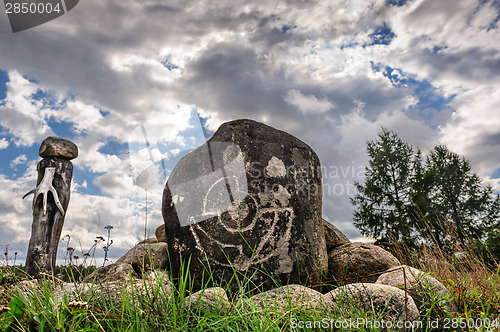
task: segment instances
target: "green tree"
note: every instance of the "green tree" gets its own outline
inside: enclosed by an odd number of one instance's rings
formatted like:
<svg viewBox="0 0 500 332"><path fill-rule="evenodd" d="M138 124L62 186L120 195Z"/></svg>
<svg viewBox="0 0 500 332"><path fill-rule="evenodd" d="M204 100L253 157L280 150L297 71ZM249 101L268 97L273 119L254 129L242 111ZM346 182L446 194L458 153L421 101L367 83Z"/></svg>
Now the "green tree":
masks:
<svg viewBox="0 0 500 332"><path fill-rule="evenodd" d="M367 141L367 151L370 158L369 166L365 168L366 172L364 185L356 181L355 186L357 193L351 200L352 204L358 205L358 209L354 212L354 223L363 235L379 238L379 243L393 240L400 241L409 245L414 243L412 229L409 224L414 220L410 215L411 198L416 168L418 164L418 155L411 146L403 141L392 131L382 128L377 140Z"/></svg>
<svg viewBox="0 0 500 332"><path fill-rule="evenodd" d="M469 161L455 153L450 151L444 145L437 145L426 158L426 170L430 183L428 198L431 216L436 220L444 220L446 226L456 231L458 238L462 244L466 244L469 240L480 239L485 235L486 231L490 229L498 215L498 197L494 199L492 186L482 187L480 178L476 174L472 173Z"/></svg>
<svg viewBox="0 0 500 332"><path fill-rule="evenodd" d="M475 239L483 239L492 225L497 224L500 212L500 197L494 195L490 185L483 189L480 178L472 172L469 161L441 145L436 146L423 161L421 153L402 140L392 131L382 128L377 140L367 141L367 150L370 160L366 170L364 183L355 182L355 187L357 192L350 202L358 207L354 213L354 223L363 235L377 238L379 243L401 242L411 248L425 241L443 246L449 241L457 240L463 244ZM496 234L490 233L490 239L494 238ZM455 237L447 235L454 233Z"/></svg>
<svg viewBox="0 0 500 332"><path fill-rule="evenodd" d="M488 232L488 236L485 242L486 248L491 255L497 260L497 262L493 262L489 259L491 257L487 257L487 259L493 265L496 263L498 264L498 260L500 260L500 223L498 223L493 229Z"/></svg>
<svg viewBox="0 0 500 332"><path fill-rule="evenodd" d="M413 170L414 170L411 187L412 186L410 201L408 208L409 212L409 217L412 221L410 227L414 227L414 231L421 235L418 242L437 242L440 244L439 240L442 233L442 229L433 217L431 203L428 194L430 192L432 185L432 174L426 169L421 152L417 151L414 159Z"/></svg>

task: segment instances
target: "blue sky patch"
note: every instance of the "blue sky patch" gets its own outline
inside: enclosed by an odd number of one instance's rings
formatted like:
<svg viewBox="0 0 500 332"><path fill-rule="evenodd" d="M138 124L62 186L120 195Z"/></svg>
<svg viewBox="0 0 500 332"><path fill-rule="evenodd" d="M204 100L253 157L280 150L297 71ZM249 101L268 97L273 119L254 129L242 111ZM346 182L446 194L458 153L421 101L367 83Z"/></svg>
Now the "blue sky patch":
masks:
<svg viewBox="0 0 500 332"><path fill-rule="evenodd" d="M99 112L103 117L105 117L109 115L110 113L109 111L105 111L100 109Z"/></svg>
<svg viewBox="0 0 500 332"><path fill-rule="evenodd" d="M74 163L73 173L73 177L75 181L79 185L78 192L85 194L96 195L100 195L109 196L103 194L101 190L94 182L95 178L99 175L105 174L103 173L91 173L83 170L78 167L75 167L75 163L77 163L77 159L75 159ZM86 180L86 188L81 186Z"/></svg>
<svg viewBox="0 0 500 332"><path fill-rule="evenodd" d="M411 1L412 0L388 0L385 2L389 5L396 6L398 7L406 5L407 3Z"/></svg>
<svg viewBox="0 0 500 332"><path fill-rule="evenodd" d="M364 46L381 45L389 45L391 42L396 36L392 31L389 26L385 23L383 25L375 28L373 34L372 32L369 36L371 39L371 43L370 43Z"/></svg>
<svg viewBox="0 0 500 332"><path fill-rule="evenodd" d="M295 26L284 25L281 29L281 33L286 33L291 30L296 28L298 26L294 25Z"/></svg>
<svg viewBox="0 0 500 332"><path fill-rule="evenodd" d="M135 139L123 145L127 151L129 158L131 173L137 183L142 183L143 180L142 173L154 163L159 171L159 176L164 177L164 181L166 181L172 170L179 160L186 154L204 144L207 138L213 133L206 128L206 123L207 119L200 117L195 108L190 110L189 127L179 133L180 139L172 142L157 142L151 145L149 140L153 137L155 128L149 126L150 124L146 123L134 130ZM152 153L153 149L159 151L164 157L158 161ZM111 154L117 154L116 152L108 151ZM107 152L100 149L100 152Z"/></svg>
<svg viewBox="0 0 500 332"><path fill-rule="evenodd" d="M492 173L491 178L494 179L500 179L500 168L498 168Z"/></svg>
<svg viewBox="0 0 500 332"><path fill-rule="evenodd" d="M417 103L417 107L422 108L432 108L438 110L442 110L450 107L450 104L456 95L452 95L446 98L441 94L439 90L434 87L429 81L425 80L421 82L415 80L411 80L410 83L414 88L415 94L419 97L419 102Z"/></svg>
<svg viewBox="0 0 500 332"><path fill-rule="evenodd" d="M445 50L449 47L447 46L435 45L434 47L433 45L432 53L434 54L438 54L443 50Z"/></svg>
<svg viewBox="0 0 500 332"><path fill-rule="evenodd" d="M127 153L128 149L128 144L126 143L119 143L113 140L109 140L106 144L99 148L98 151L101 153L111 155L121 156Z"/></svg>
<svg viewBox="0 0 500 332"><path fill-rule="evenodd" d="M6 83L10 81L9 80L8 73L4 71L0 70L0 100L2 100L6 98L6 94L7 90ZM1 106L1 102L0 104Z"/></svg>
<svg viewBox="0 0 500 332"><path fill-rule="evenodd" d="M209 130L206 125L209 118L207 117L205 118L201 116L198 113L198 117L202 127L203 133L206 139L208 140L214 133L214 131Z"/></svg>
<svg viewBox="0 0 500 332"><path fill-rule="evenodd" d="M353 42L351 43L342 44L340 47L341 50L348 48L355 48L360 45L358 44L360 43Z"/></svg>
<svg viewBox="0 0 500 332"><path fill-rule="evenodd" d="M397 68L393 68L389 66L385 66L381 64L376 64L372 62L372 69L376 72L382 72L383 75L388 78L394 87L408 89L410 93L418 99L418 102L414 105L410 106L407 112L411 113L412 115L424 120L431 128L436 128L439 124L435 118L437 113L447 112L450 113L454 110L450 105L455 96L455 94L445 98L439 89L432 85L430 81L426 80L418 81L415 75L407 73Z"/></svg>
<svg viewBox="0 0 500 332"><path fill-rule="evenodd" d="M170 71L180 68L180 67L176 65L169 61L171 60L168 59L163 61L162 60L161 64Z"/></svg>
<svg viewBox="0 0 500 332"><path fill-rule="evenodd" d="M47 122L51 129L53 130L54 134L58 137L62 137L66 139L73 140L76 138L76 131L72 122L62 121L64 120L59 120L55 121L51 117Z"/></svg>
<svg viewBox="0 0 500 332"><path fill-rule="evenodd" d="M39 146L35 144L29 147L23 146L18 147L11 142L8 149L4 149L0 150L0 173L6 175L6 177L10 179L14 179L23 174L27 170L27 166L31 161L40 159L38 155L39 150ZM16 165L15 167L11 167L13 161L21 155L25 155L27 160L24 163Z"/></svg>
<svg viewBox="0 0 500 332"><path fill-rule="evenodd" d="M39 89L38 88L37 92L31 95L31 98L35 100L43 103L43 108L45 108L60 109L64 103L64 100L61 104L53 93Z"/></svg>

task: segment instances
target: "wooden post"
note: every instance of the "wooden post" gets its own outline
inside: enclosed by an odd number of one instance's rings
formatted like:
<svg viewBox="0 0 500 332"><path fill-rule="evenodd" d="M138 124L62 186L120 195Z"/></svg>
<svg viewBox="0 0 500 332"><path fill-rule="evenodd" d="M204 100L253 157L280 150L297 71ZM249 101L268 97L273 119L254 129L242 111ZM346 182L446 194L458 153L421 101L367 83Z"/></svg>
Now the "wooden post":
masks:
<svg viewBox="0 0 500 332"><path fill-rule="evenodd" d="M25 271L30 275L36 278L40 277L40 271L53 271L56 263L58 246L70 197L70 191L73 167L70 160L78 155L77 147L72 142L59 138L50 137L43 141L39 154L44 158L37 164L38 175L36 188L25 195L23 198L32 193L34 194L33 205L33 218L32 231L27 254Z"/></svg>

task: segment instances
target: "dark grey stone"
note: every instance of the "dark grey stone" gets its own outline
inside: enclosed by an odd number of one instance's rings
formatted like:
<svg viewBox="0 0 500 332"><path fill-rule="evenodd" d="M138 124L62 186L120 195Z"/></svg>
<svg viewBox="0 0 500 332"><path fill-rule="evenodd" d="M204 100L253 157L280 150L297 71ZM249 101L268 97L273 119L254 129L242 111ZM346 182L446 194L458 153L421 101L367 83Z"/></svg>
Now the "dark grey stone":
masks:
<svg viewBox="0 0 500 332"><path fill-rule="evenodd" d="M328 251L339 246L350 243L349 239L336 227L325 219L322 219L325 234L326 246Z"/></svg>
<svg viewBox="0 0 500 332"><path fill-rule="evenodd" d="M44 158L51 157L57 157L69 160L76 158L78 155L78 149L76 145L72 142L68 140L62 138L56 137L47 137L42 143L40 147L39 152L40 157Z"/></svg>
<svg viewBox="0 0 500 332"><path fill-rule="evenodd" d="M165 224L161 224L155 231L155 233L156 239L160 242L165 242L167 241L165 231Z"/></svg>
<svg viewBox="0 0 500 332"><path fill-rule="evenodd" d="M174 168L164 189L162 210L165 223L165 232L173 271L177 271L190 260L189 269L194 282L194 291L200 289L202 280L207 281L210 273L213 285L223 287L230 283L230 289L237 289L237 277L230 282L233 275L252 277L253 284L248 287L263 290L274 288L277 282L284 284L294 283L306 285L317 284L327 268L327 254L321 213L322 207L321 175L319 159L313 150L306 144L290 134L251 120L237 120L223 124L207 143L182 158Z"/></svg>

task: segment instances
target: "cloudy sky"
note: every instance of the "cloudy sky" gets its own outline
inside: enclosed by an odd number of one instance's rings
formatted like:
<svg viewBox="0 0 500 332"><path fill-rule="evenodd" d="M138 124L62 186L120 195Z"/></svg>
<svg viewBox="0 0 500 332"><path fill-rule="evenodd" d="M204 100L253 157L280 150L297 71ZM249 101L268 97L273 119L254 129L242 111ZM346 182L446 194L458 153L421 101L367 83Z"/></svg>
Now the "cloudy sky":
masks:
<svg viewBox="0 0 500 332"><path fill-rule="evenodd" d="M69 234L76 252L89 250L97 235L107 235L104 226L113 225L111 235L114 241L110 255L113 261L145 236L154 236L154 229L161 224L161 193L164 179L144 189L137 175L153 162L162 166L162 174L167 175L181 155L202 143L225 121L241 118L250 118L289 132L309 144L317 153L325 169L323 215L353 240L362 238L352 224L353 208L349 202L354 180L361 180L367 160L365 141L376 137L381 126L394 130L404 139L425 152L439 142L468 158L483 181L500 191L500 22L500 3L496 0L282 0L250 1L230 0L206 1L176 0L82 0L74 9L59 18L29 30L13 33L3 7L0 13L0 249L18 253L18 261L24 261L31 228L31 198L21 199L24 194L35 187L39 145L45 137L54 135L70 139L78 145L81 154L74 160L73 189L63 234ZM144 149L147 136L151 149Z"/></svg>

